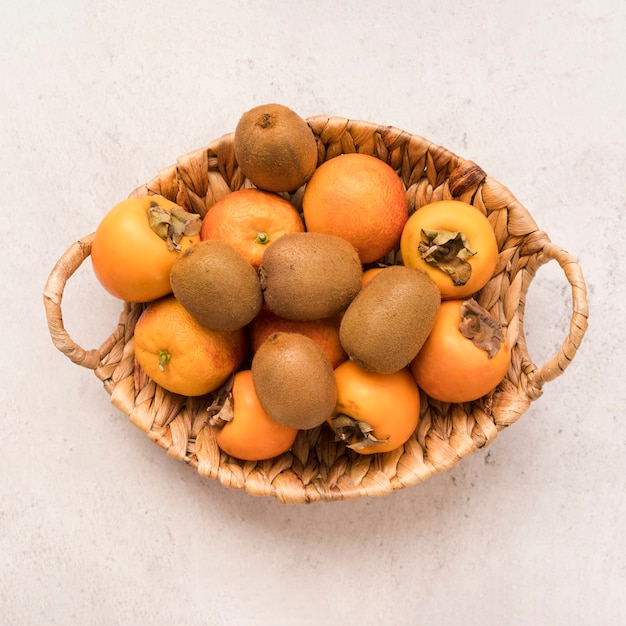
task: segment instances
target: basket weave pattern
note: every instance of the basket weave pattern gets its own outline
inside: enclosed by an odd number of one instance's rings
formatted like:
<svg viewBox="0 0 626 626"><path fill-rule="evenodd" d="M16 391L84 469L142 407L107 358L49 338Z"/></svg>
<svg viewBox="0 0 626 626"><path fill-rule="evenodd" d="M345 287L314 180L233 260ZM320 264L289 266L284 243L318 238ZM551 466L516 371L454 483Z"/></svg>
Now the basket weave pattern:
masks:
<svg viewBox="0 0 626 626"><path fill-rule="evenodd" d="M343 153L358 152L373 155L393 166L405 185L410 213L429 202L454 198L471 203L487 216L495 232L500 254L494 277L477 295L478 302L504 324L512 355L510 370L495 392L479 400L461 405L440 403L422 395L421 417L416 432L406 444L395 451L374 455L359 455L336 442L326 425L299 433L292 450L274 459L257 463L239 461L219 451L206 407L221 400L217 393L193 399L168 393L148 378L134 361L133 328L145 305L125 303L116 328L98 349L85 350L74 342L63 326L61 302L65 284L90 253L92 234L73 244L53 268L43 293L50 333L55 346L76 363L93 370L111 396L112 403L172 457L180 459L205 476L257 496L273 496L283 503L304 503L378 496L415 484L448 469L469 454L491 443L502 429L514 423L542 393L543 384L561 375L574 357L586 330L588 313L585 283L579 266L569 254L554 244L507 188L490 178L479 166L419 136L391 127L339 117L316 116L307 120L318 140L318 164ZM225 194L251 184L241 173L234 156L232 132L184 156L130 195L159 194L202 216ZM556 259L571 287L572 315L568 334L557 353L539 368L528 355L523 326L526 294L539 266ZM286 196L299 209L303 189ZM389 264L399 261L398 249L383 260Z"/></svg>

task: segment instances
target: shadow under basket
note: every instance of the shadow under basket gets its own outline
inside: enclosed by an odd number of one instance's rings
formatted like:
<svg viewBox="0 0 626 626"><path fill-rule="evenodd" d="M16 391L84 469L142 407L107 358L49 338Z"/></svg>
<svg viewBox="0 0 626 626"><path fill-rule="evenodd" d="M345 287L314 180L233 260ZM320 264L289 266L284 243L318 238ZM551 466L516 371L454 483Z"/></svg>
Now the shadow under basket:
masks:
<svg viewBox="0 0 626 626"><path fill-rule="evenodd" d="M388 163L398 174L405 186L410 213L433 200L456 199L471 203L488 217L498 241L499 257L494 276L474 297L504 325L513 358L506 377L490 395L466 404L445 404L421 395L421 415L417 429L406 444L393 452L361 456L336 440L327 425L299 433L289 452L267 461L245 462L228 456L218 448L206 408L216 401L216 394L199 397L185 397L167 392L148 378L135 363L132 332L144 305L125 302L115 330L98 349L85 350L73 341L63 326L61 303L66 282L89 256L93 234L73 243L52 269L44 290L44 302L50 334L54 345L76 364L93 370L117 407L154 442L204 476L219 480L223 485L259 496L271 496L290 504L343 500L382 495L419 483L454 466L461 459L492 442L500 430L516 422L542 392L543 385L562 374L576 354L587 328L588 308L585 283L580 267L571 255L553 243L509 190L488 176L480 167L421 137L393 127L338 117L316 116L307 120L317 139L319 164L343 153L356 152L370 154ZM183 156L130 196L160 195L202 216L223 195L251 184L242 174L234 156L233 132ZM524 310L527 291L539 266L554 260L560 265L571 288L572 313L568 332L557 353L541 366L535 365L529 356L524 333ZM304 188L284 195L299 209ZM398 249L383 260L390 265L398 260Z"/></svg>

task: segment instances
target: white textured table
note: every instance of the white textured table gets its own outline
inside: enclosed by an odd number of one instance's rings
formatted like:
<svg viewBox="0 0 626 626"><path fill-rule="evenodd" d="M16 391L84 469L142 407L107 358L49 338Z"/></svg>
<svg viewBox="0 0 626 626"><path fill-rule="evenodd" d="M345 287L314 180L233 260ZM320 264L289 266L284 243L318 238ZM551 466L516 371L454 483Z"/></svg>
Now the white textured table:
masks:
<svg viewBox="0 0 626 626"><path fill-rule="evenodd" d="M72 624L317 624L614 625L626 623L626 482L624 261L626 152L625 5L617 0L525 2L487 0L479 5L433 2L164 2L80 1L39 3L0 6L0 156L4 226L0 229L2 349L0 456L0 621L6 625ZM574 255L585 273L591 310L590 328L571 368L551 384L526 414L491 445L425 483L382 498L290 507L227 489L167 457L110 404L108 396L91 372L74 366L51 345L40 294L51 267L72 241L93 231L105 211L176 158L233 129L242 111L270 100L286 104L304 115L329 114L393 125L424 136L475 162L512 191L554 241ZM559 348L570 319L568 287L556 263L541 269L528 294L526 329L532 357L542 364ZM115 326L120 305L101 291L88 267L80 268L64 298L65 325L81 346L96 347Z"/></svg>

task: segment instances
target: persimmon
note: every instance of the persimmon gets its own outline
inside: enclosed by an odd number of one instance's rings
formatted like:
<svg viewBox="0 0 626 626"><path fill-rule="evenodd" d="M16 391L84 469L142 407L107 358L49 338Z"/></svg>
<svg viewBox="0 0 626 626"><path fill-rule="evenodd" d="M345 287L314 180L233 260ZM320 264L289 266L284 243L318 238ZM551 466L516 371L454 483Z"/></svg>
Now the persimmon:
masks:
<svg viewBox="0 0 626 626"><path fill-rule="evenodd" d="M411 372L418 385L427 395L442 402L461 403L478 399L495 389L507 373L510 364L511 354L500 323L474 300L449 300L442 302L434 326L420 351L410 365Z"/></svg>
<svg viewBox="0 0 626 626"><path fill-rule="evenodd" d="M337 439L342 441L357 453L368 454L391 451L403 445L410 437L417 427L420 413L420 396L419 389L409 370L405 368L391 374L383 374L367 371L353 361L346 361L335 369L338 396L336 408L328 422L335 433Z"/></svg>
<svg viewBox="0 0 626 626"><path fill-rule="evenodd" d="M463 298L472 295L483 287L493 275L498 260L498 246L494 232L488 219L479 209L470 204L455 200L444 200L428 204L416 210L405 224L400 241L400 246L403 264L426 271L437 285L443 299Z"/></svg>
<svg viewBox="0 0 626 626"><path fill-rule="evenodd" d="M217 427L215 434L217 445L226 453L236 458L247 461L258 461L273 458L287 451L293 444L298 433L297 429L281 425L272 420L263 409L258 399L254 386L251 369L239 370L234 376L232 388L223 408L210 422Z"/></svg>
<svg viewBox="0 0 626 626"><path fill-rule="evenodd" d="M161 196L144 196L123 200L109 210L96 228L91 249L91 261L95 275L104 288L115 297L131 302L148 302L171 293L169 277L172 266L179 253L200 241L201 218Z"/></svg>

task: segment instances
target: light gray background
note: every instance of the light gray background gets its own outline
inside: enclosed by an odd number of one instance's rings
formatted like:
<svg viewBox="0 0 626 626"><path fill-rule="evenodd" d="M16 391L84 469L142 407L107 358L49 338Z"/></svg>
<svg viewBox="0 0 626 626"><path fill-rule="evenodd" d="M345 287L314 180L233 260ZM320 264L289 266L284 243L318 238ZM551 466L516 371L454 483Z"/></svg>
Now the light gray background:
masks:
<svg viewBox="0 0 626 626"><path fill-rule="evenodd" d="M371 1L318 2L244 1L0 0L0 162L3 224L0 230L2 343L0 417L0 621L4 624L181 624L616 625L626 623L624 360L624 256L626 89L622 60L626 55L626 5L619 0ZM323 113L393 125L426 137L477 163L512 190L556 243L576 256L586 276L591 310L590 329L572 365L511 429L445 474L381 499L290 507L224 488L169 458L116 411L94 373L71 364L50 342L41 295L50 268L74 240L93 231L106 210L178 157L233 129L242 111L272 100L288 105L304 116ZM539 365L555 353L567 332L571 307L568 285L556 262L542 268L529 291L526 328L532 357ZM95 347L113 330L121 306L101 290L86 263L69 282L63 306L67 330L85 348Z"/></svg>

